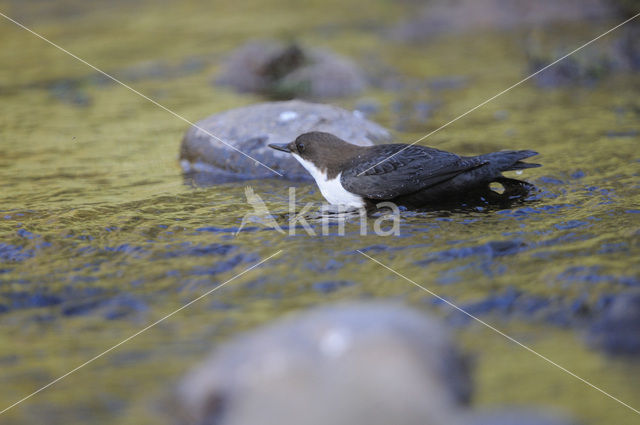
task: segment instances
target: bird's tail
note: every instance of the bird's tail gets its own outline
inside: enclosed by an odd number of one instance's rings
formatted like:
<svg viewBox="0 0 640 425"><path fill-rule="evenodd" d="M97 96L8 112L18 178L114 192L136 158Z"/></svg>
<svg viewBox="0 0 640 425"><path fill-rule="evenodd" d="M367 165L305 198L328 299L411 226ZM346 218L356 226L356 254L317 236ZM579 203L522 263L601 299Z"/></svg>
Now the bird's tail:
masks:
<svg viewBox="0 0 640 425"><path fill-rule="evenodd" d="M492 166L501 171L509 171L540 167L542 164L521 162L522 160L539 154L537 152L530 150L521 150L517 151L509 150L504 151L499 151L479 156L481 159L489 162Z"/></svg>

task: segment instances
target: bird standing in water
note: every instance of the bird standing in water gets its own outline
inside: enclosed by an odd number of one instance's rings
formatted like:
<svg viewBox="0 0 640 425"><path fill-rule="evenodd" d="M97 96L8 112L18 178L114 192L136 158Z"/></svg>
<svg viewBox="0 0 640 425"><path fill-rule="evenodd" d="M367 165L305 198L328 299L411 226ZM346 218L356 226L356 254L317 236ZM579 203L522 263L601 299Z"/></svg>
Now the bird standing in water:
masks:
<svg viewBox="0 0 640 425"><path fill-rule="evenodd" d="M530 150L509 150L469 157L461 156L433 148L416 145L396 144L387 144L364 147L351 144L329 133L321 132L310 132L298 136L295 141L287 144L269 144L271 148L292 154L313 177L326 200L331 204L371 209L378 203L388 201L411 208L429 208L456 203L466 204L510 199L527 194L534 187L526 182L503 177L501 172L537 167L541 164L526 163L521 161L538 153ZM489 188L492 182L500 183L505 189L504 194L499 194Z"/></svg>

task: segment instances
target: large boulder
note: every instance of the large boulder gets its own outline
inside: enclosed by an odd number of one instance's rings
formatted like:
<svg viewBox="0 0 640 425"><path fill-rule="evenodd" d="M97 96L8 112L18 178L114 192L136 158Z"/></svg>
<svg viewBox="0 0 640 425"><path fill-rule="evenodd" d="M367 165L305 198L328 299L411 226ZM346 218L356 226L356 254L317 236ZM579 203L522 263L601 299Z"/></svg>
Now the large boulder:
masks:
<svg viewBox="0 0 640 425"><path fill-rule="evenodd" d="M184 376L166 406L171 409L177 425L327 425L514 425L575 425L574 420L557 412L530 407L495 407L490 410L471 409L469 405L472 389L470 368L466 357L454 344L450 332L436 319L402 305L379 302L360 302L321 307L290 316L238 337L220 346L200 365L195 367Z"/></svg>
<svg viewBox="0 0 640 425"><path fill-rule="evenodd" d="M323 307L289 317L235 339L220 347L202 364L191 371L183 378L176 392L177 410L180 424L261 425L356 425L360 424L375 425L451 425L462 424L455 413L469 401L471 390L470 375L466 360L454 344L448 331L435 319L403 306L376 302Z"/></svg>
<svg viewBox="0 0 640 425"><path fill-rule="evenodd" d="M180 154L181 166L186 173L206 173L213 176L213 180L235 180L259 178L278 177L275 173L263 165L265 165L280 173L285 177L294 180L306 180L311 179L308 174L291 155L268 148L268 143L287 143L293 141L300 134L311 131L323 131L331 133L351 143L362 146L369 146L379 142L389 142L392 138L386 129L362 117L362 115L333 106L299 101L262 103L234 109L213 115L198 122L187 131L182 141ZM205 132L215 135L219 141Z"/></svg>
<svg viewBox="0 0 640 425"><path fill-rule="evenodd" d="M304 48L296 44L286 44L275 41L252 41L234 51L223 65L220 73L216 79L216 83L230 86L241 92L251 92L261 94L274 99L306 98L315 99L331 97L340 97L360 93L366 86L366 79L355 63L346 58L325 49L311 48Z"/></svg>

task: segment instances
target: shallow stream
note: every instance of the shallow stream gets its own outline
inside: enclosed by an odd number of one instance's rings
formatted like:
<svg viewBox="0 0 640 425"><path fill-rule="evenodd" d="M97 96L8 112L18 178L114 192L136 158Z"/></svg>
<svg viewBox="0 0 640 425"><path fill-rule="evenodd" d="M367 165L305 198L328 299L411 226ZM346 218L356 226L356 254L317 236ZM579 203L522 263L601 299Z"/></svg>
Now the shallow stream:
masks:
<svg viewBox="0 0 640 425"><path fill-rule="evenodd" d="M526 204L499 211L403 213L400 237L361 236L359 222L347 223L345 235L287 235L255 225L235 234L245 214L253 210L245 201L245 186L250 186L280 218L288 213L288 182L276 179L199 187L183 177L176 156L187 124L0 17L0 410L281 249L277 256L2 415L2 424L138 424L165 423L161 401L177 378L223 339L295 310L339 300L374 298L401 300L450 321L462 346L475 358L475 405L482 407L512 404L555 407L589 423L637 424L637 414L483 326L461 316L434 297L361 255L358 249L472 313L634 407L640 407L640 363L610 356L589 347L584 338L590 316L608 296L640 287L640 75L617 74L590 84L543 88L529 81L425 140L425 144L469 155L504 149L535 149L543 166L520 175L540 189ZM394 130L396 141L411 142L528 75L519 31L443 35L425 44L403 44L390 39L379 29L401 16L400 6L375 1L368 5L316 2L299 11L287 1L272 2L268 20L259 2L247 2L241 14L235 1L212 6L205 2L102 2L100 11L82 7L50 10L47 2L33 2L31 8L0 0L1 10L194 122L217 111L264 100L257 96L239 94L210 84L225 54L250 37L287 37L294 33L302 42L334 49L373 69L389 69L412 83L400 88L373 88L358 97L329 101L350 110L363 103L375 105L371 119ZM573 46L596 36L613 23L564 26L553 33ZM298 205L323 201L315 185L298 184Z"/></svg>

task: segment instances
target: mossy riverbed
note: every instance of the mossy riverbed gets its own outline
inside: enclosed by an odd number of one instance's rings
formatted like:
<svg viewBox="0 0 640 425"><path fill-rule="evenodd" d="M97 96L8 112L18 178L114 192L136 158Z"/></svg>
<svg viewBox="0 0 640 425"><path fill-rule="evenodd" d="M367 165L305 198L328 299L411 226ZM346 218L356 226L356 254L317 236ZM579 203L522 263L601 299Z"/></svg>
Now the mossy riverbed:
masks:
<svg viewBox="0 0 640 425"><path fill-rule="evenodd" d="M2 415L1 423L96 424L136 424L167 423L162 401L177 378L223 339L292 311L337 300L371 298L402 300L452 323L458 339L475 360L474 406L519 405L561 409L588 423L636 424L637 414L476 322L466 320L430 295L360 255L359 249L453 302L630 405L640 408L640 364L632 359L608 356L586 344L583 333L605 297L640 288L640 202L639 185L640 75L619 72L586 84L542 88L529 81L423 141L427 144L467 155L502 149L536 149L543 167L521 175L541 190L526 203L503 211L404 213L399 237L360 236L359 222L346 224L346 236L283 235L270 229L247 229L233 236L250 206L245 203L244 187L250 185L274 213L287 214L289 183L275 179L198 187L183 177L177 160L179 144L187 124L1 17L0 20L0 411L205 292L282 249L281 254ZM362 104L375 105L370 118L394 130L396 141L412 142L528 75L522 40L532 36L521 31L480 31L436 36L428 42L410 45L387 37L385 29L404 16L403 6L380 2L270 2L268 8L260 2L202 2L102 2L94 8L83 2L68 2L68 9L39 2L0 1L0 10L193 122L218 111L265 100L210 84L227 52L250 38L295 38L303 44L330 48L355 60L375 77L397 74L402 86L375 84L361 95L329 102L350 109ZM539 36L543 45L564 39L566 51L603 32L617 22L564 25ZM298 205L323 200L314 185L298 184ZM577 54L577 61L588 61L607 49L607 39Z"/></svg>

